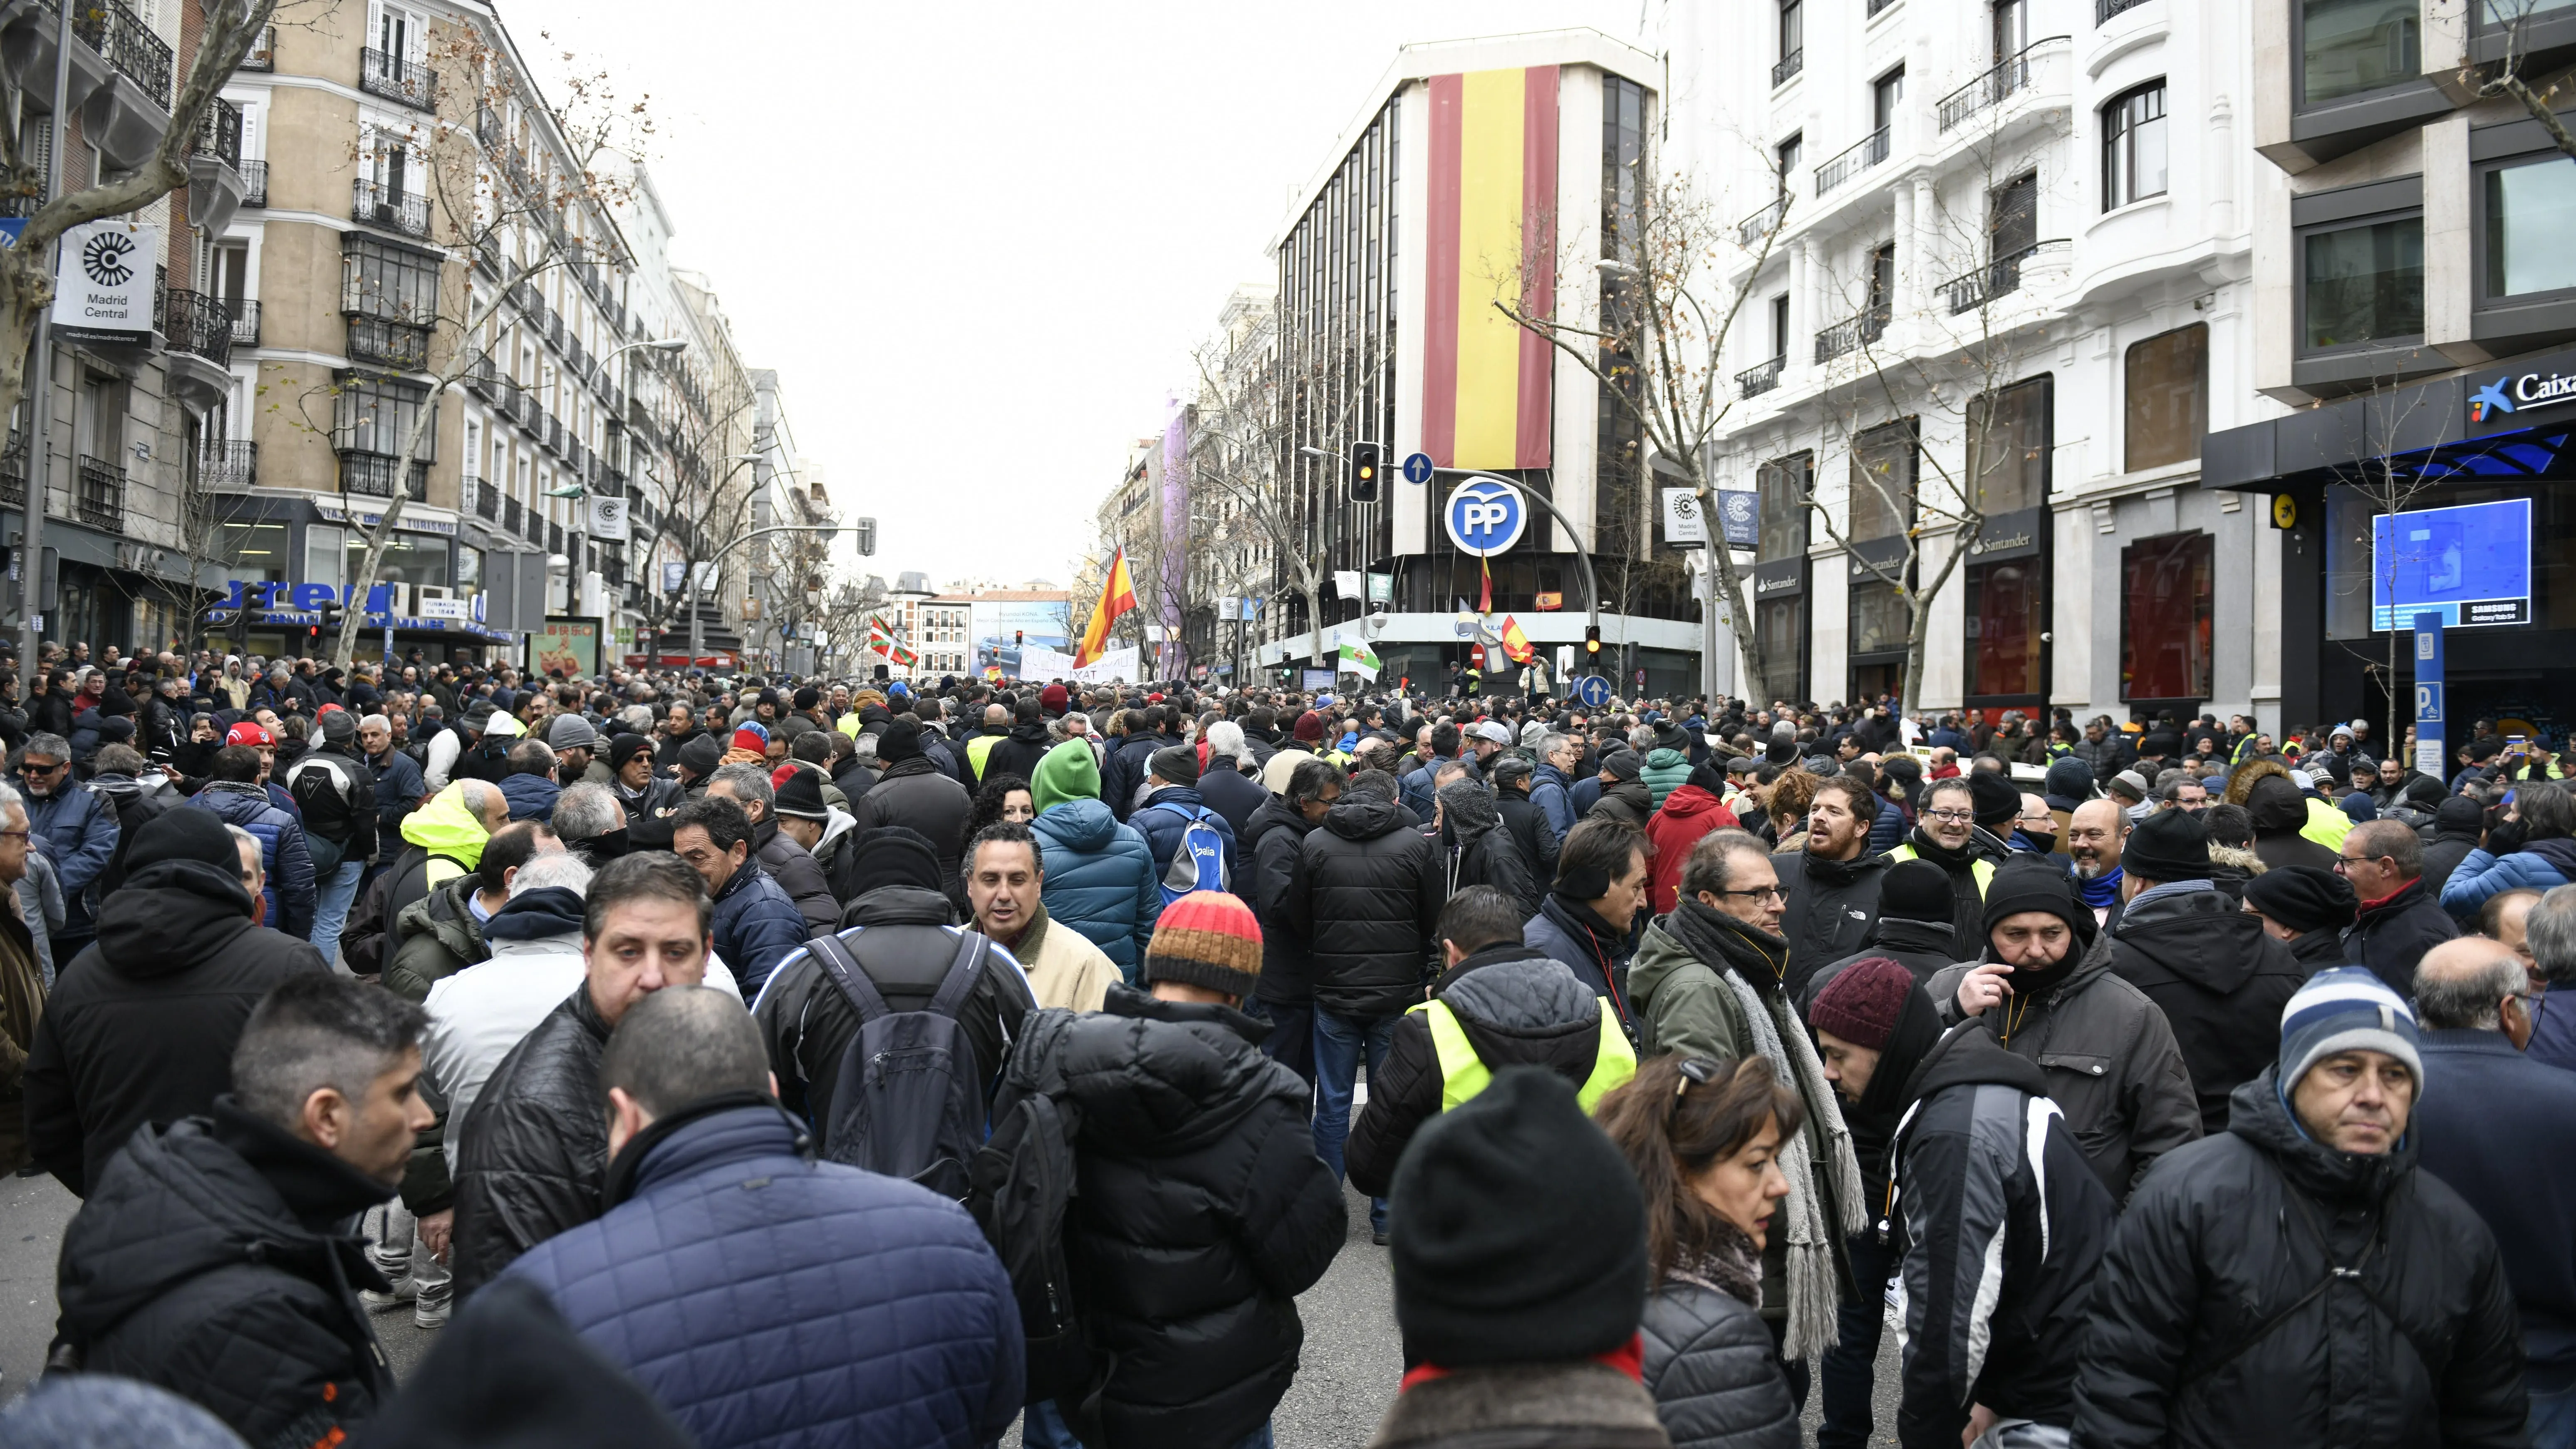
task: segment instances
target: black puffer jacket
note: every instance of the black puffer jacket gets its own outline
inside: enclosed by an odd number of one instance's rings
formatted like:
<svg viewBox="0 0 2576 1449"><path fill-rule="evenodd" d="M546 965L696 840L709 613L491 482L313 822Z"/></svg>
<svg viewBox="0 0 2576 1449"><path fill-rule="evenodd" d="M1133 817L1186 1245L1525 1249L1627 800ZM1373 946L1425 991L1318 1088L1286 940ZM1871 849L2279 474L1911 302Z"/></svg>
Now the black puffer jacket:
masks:
<svg viewBox="0 0 2576 1449"><path fill-rule="evenodd" d="M861 831L884 826L902 826L923 835L931 844L940 861L945 878L957 879L968 825L972 816L972 798L961 784L941 772L927 756L913 756L890 765L864 796L854 798L852 812Z"/></svg>
<svg viewBox="0 0 2576 1449"><path fill-rule="evenodd" d="M1542 896L1532 868L1509 829L1504 826L1490 790L1481 784L1459 780L1440 793L1442 816L1438 845L1445 858L1446 887L1444 897L1474 885L1490 885L1507 893L1524 916L1538 913Z"/></svg>
<svg viewBox="0 0 2576 1449"><path fill-rule="evenodd" d="M337 1158L239 1110L225 1097L205 1116L143 1131L109 1165L92 1196L66 1229L58 1269L59 1330L80 1352L84 1371L136 1378L163 1387L210 1410L253 1445L338 1443L392 1394L394 1379L355 1292L390 1286L370 1263L364 1241L341 1231L342 1225L392 1194Z"/></svg>
<svg viewBox="0 0 2576 1449"><path fill-rule="evenodd" d="M91 1191L117 1150L142 1127L205 1114L231 1084L231 1057L250 1012L267 991L296 973L332 969L308 943L250 923L251 902L237 875L205 861L167 860L144 865L101 904L98 939L63 967L39 1022L24 1074L24 1108L30 1157L78 1195Z"/></svg>
<svg viewBox="0 0 2576 1449"><path fill-rule="evenodd" d="M808 850L781 832L776 818L768 818L754 828L754 853L761 865L795 903L811 934L838 929L842 907L827 883L821 865Z"/></svg>
<svg viewBox="0 0 2576 1449"><path fill-rule="evenodd" d="M535 1244L600 1215L607 1160L607 1130L598 1068L611 1027L600 1015L586 985L567 996L494 1069L465 1119L455 1180L456 1197L451 1256L458 1303Z"/></svg>
<svg viewBox="0 0 2576 1449"><path fill-rule="evenodd" d="M1407 824L1399 806L1392 802L1355 796L1338 802L1303 842L1281 914L1282 923L1308 946L1314 969L1316 1005L1350 1019L1389 1017L1420 1001L1445 886L1442 864L1430 842Z"/></svg>
<svg viewBox="0 0 2576 1449"><path fill-rule="evenodd" d="M1803 996L1806 979L1827 965L1861 950L1877 917L1880 893L1891 862L1883 855L1867 854L1848 862L1823 859L1802 850L1778 853L1773 860L1785 899L1779 933L1791 943L1785 985L1793 999ZM1959 958L1943 949L1944 964Z"/></svg>
<svg viewBox="0 0 2576 1449"><path fill-rule="evenodd" d="M2368 967L2402 997L2411 998L2414 971L2424 954L2434 947L2461 935L2459 923L2440 907L2439 900L2419 877L2378 903L2364 903L2358 909L2355 922L2341 934L2346 963Z"/></svg>
<svg viewBox="0 0 2576 1449"><path fill-rule="evenodd" d="M2190 1074L2205 1135L2225 1130L2233 1090L2262 1071L2279 1053L2281 1011L2309 974L2287 944L2266 934L2259 916L2244 912L2220 890L2215 889L2136 899L2120 918L2113 940L2112 972L2144 992L2162 1012Z"/></svg>
<svg viewBox="0 0 2576 1449"><path fill-rule="evenodd" d="M1077 1152L1079 1188L1068 1230L1090 1330L1116 1364L1104 1391L1103 1416L1112 1444L1231 1445L1266 1422L1294 1379L1303 1338L1294 1297L1319 1280L1347 1236L1347 1210L1341 1188L1314 1153L1308 1119L1309 1090L1293 1071L1259 1052L1263 1025L1227 1007L1165 1002L1114 984L1104 1012L1079 1018L1065 1031L1060 1061L1068 1095L1082 1113Z"/></svg>
<svg viewBox="0 0 2576 1449"><path fill-rule="evenodd" d="M1803 973L1794 949L1785 981L1803 1016L1834 978L1857 961L1878 957L1894 960L1907 967L1921 985L1952 963L1953 926L1947 922L1923 922L1882 916L1870 924L1861 945L1844 957Z"/></svg>
<svg viewBox="0 0 2576 1449"><path fill-rule="evenodd" d="M2145 1182L2122 1218L2091 1298L2077 1386L2076 1443L2107 1448L2332 1444L2344 1449L2525 1444L2526 1403L2518 1319L2495 1240L2477 1213L2449 1187L2419 1168L2411 1134L2386 1155L2358 1156L2330 1151L2297 1127L2269 1070L2236 1091L2227 1132L2174 1152Z"/></svg>
<svg viewBox="0 0 2576 1449"><path fill-rule="evenodd" d="M1755 1307L1704 1282L1668 1277L1647 1298L1642 1321L1643 1383L1656 1399L1657 1414L1676 1449L1794 1449L1800 1442L1799 1413L1780 1368L1771 1335Z"/></svg>
<svg viewBox="0 0 2576 1449"><path fill-rule="evenodd" d="M1014 775L1024 779L1033 779L1038 764L1054 744L1043 721L1014 725L1004 737L991 746L985 756L980 779L988 781L1001 775Z"/></svg>
<svg viewBox="0 0 2576 1449"><path fill-rule="evenodd" d="M1432 996L1448 1005L1478 1057L1492 1073L1512 1065L1543 1065L1579 1089L1592 1075L1602 1047L1603 1000L1543 950L1523 945L1499 945L1474 953L1448 969L1433 985ZM1397 1021L1385 1059L1371 1074L1369 1096L1349 1131L1346 1166L1355 1189L1373 1197L1385 1196L1401 1154L1421 1125L1442 1110L1445 1084L1425 1012L1409 1012Z"/></svg>
<svg viewBox="0 0 2576 1449"><path fill-rule="evenodd" d="M1271 795L1253 813L1238 838L1239 853L1249 864L1252 878L1248 894L1263 930L1263 962L1256 996L1263 1001L1296 1006L1309 1005L1314 997L1312 963L1304 942L1283 925L1283 911L1302 845L1315 826L1283 798Z"/></svg>

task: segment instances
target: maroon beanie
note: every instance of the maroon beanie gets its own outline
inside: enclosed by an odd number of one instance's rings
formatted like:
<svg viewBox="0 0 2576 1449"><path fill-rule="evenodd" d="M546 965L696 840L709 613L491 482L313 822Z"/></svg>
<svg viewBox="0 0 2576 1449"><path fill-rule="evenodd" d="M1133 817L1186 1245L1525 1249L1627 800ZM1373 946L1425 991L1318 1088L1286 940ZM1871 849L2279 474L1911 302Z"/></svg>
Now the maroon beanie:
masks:
<svg viewBox="0 0 2576 1449"><path fill-rule="evenodd" d="M1293 735L1296 740L1308 742L1320 742L1324 736L1324 722L1317 712L1310 710L1302 713L1294 723Z"/></svg>
<svg viewBox="0 0 2576 1449"><path fill-rule="evenodd" d="M1856 1046L1875 1051L1883 1048L1893 1033L1907 993L1916 987L1912 972L1901 963L1883 956L1858 960L1835 975L1819 995L1808 1014L1811 1028L1829 1033Z"/></svg>

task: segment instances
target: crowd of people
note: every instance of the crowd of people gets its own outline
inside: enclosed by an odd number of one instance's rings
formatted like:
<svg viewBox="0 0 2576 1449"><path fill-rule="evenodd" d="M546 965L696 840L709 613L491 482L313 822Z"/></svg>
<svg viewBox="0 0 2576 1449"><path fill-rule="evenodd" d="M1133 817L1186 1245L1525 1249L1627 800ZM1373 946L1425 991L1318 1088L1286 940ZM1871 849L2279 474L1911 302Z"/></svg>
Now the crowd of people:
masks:
<svg viewBox="0 0 2576 1449"><path fill-rule="evenodd" d="M0 1441L32 1444L847 1443L1170 1449L1268 1445L1304 1347L1297 1300L1357 1238L1346 1182L1390 1262L1402 1386L1373 1444L1723 1447L1858 1446L1885 1432L1913 1449L2155 1445L2576 1445L2576 825L2576 762L2481 722L2442 779L2361 723L2265 732L2253 720L1978 717L1706 699L1617 702L1018 681L769 679L625 669L584 681L421 661L355 669L204 654L92 659L82 646L1 678L0 1169L52 1176L81 1201L63 1236L47 1372L0 1416ZM398 1384L374 1325L397 1312L439 1338ZM1902 1325L1894 1425L1873 1422L1889 1320Z"/></svg>

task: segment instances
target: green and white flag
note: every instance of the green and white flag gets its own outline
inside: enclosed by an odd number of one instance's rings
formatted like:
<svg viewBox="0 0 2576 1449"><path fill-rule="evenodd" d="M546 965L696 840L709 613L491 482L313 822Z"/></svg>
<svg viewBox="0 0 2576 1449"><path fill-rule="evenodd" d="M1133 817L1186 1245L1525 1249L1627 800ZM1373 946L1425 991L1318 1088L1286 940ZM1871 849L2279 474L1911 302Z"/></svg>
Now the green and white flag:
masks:
<svg viewBox="0 0 2576 1449"><path fill-rule="evenodd" d="M1344 671L1373 676L1378 673L1382 666L1376 654L1364 642L1346 642L1339 647L1339 658Z"/></svg>

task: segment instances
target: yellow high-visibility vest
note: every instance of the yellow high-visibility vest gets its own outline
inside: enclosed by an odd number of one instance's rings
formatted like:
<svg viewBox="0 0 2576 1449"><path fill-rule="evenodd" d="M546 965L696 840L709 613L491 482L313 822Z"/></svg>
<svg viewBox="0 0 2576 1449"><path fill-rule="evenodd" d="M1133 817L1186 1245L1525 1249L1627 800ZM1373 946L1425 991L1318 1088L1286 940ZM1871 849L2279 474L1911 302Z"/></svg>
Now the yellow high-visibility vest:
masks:
<svg viewBox="0 0 2576 1449"><path fill-rule="evenodd" d="M1451 1110L1482 1092L1492 1083L1492 1073L1475 1051L1459 1020L1445 1002L1435 999L1409 1008L1410 1012L1425 1013L1442 1077L1442 1111ZM1636 1072L1636 1056L1605 999L1600 1001L1599 1047L1591 1074L1578 1090L1578 1103L1587 1114L1593 1111L1604 1095L1629 1081Z"/></svg>
<svg viewBox="0 0 2576 1449"><path fill-rule="evenodd" d="M1995 865L1991 860L1980 858L1972 862L1971 873L1981 898L1986 894L1995 872ZM1909 861L1921 858L1909 841L1887 852L1885 857L1892 861Z"/></svg>

